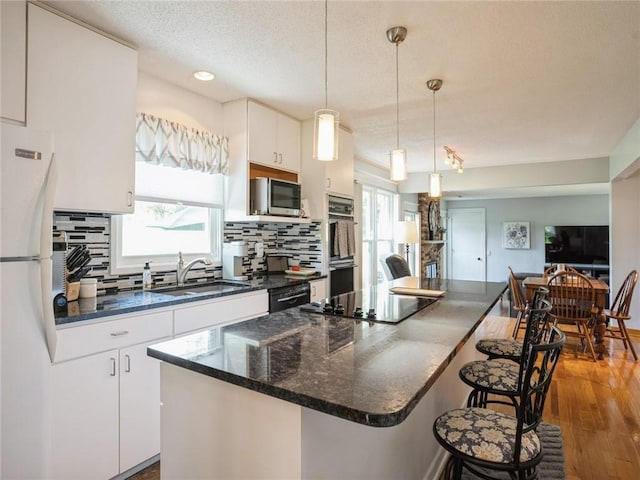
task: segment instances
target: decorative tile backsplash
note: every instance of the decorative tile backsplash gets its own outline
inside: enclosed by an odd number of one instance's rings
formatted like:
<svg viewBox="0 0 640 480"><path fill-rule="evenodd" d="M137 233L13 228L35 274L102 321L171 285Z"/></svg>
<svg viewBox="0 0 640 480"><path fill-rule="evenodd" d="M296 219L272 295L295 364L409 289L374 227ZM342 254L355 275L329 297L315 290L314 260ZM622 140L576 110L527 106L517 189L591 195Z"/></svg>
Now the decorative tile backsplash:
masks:
<svg viewBox="0 0 640 480"><path fill-rule="evenodd" d="M321 270L322 261L321 240L321 222L308 224L272 223L248 223L226 222L224 226L223 238L225 242L244 240L248 247L248 254L243 260L243 274L253 278L267 272L264 257L258 259L255 254L255 243L263 242L265 255L273 254L288 255L290 264ZM142 272L128 275L111 275L109 271L110 263L111 215L98 213L54 212L54 231L66 231L69 249L77 245L86 245L91 254L90 271L86 276L98 279L98 295L113 294L122 291L142 289ZM222 266L205 267L197 266L192 269L189 275L189 280L205 281L222 277ZM176 269L159 271L152 266L152 275L154 286L171 285L176 283Z"/></svg>

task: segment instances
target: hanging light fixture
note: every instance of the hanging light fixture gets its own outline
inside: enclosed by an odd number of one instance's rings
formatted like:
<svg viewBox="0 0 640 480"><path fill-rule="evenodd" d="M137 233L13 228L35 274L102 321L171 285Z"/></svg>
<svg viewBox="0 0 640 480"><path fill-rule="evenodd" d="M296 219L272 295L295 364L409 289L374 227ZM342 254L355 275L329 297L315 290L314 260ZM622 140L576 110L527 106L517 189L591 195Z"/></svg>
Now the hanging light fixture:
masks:
<svg viewBox="0 0 640 480"><path fill-rule="evenodd" d="M458 173L463 173L463 159L452 149L445 145L444 148L447 153L447 157L445 163L458 171Z"/></svg>
<svg viewBox="0 0 640 480"><path fill-rule="evenodd" d="M334 110L328 109L327 94L327 78L328 63L327 46L328 42L327 37L327 26L328 22L327 7L327 0L325 0L324 44L325 52L325 60L324 69L325 75L324 82L325 104L324 109L316 110L314 116L314 141L313 156L315 160L326 161L333 161L338 159L338 151L339 113Z"/></svg>
<svg viewBox="0 0 640 480"><path fill-rule="evenodd" d="M399 148L399 78L398 55L398 47L401 42L405 40L407 33L407 29L402 26L396 26L387 30L387 39L396 46L396 148L390 152L390 176L392 181L402 181L407 179L407 166L406 151Z"/></svg>
<svg viewBox="0 0 640 480"><path fill-rule="evenodd" d="M427 81L427 86L433 93L433 143L434 141L433 150L433 171L430 175L429 190L429 196L433 198L439 198L442 194L442 178L436 169L436 117L435 98L435 94L441 87L443 83L441 79L432 79Z"/></svg>

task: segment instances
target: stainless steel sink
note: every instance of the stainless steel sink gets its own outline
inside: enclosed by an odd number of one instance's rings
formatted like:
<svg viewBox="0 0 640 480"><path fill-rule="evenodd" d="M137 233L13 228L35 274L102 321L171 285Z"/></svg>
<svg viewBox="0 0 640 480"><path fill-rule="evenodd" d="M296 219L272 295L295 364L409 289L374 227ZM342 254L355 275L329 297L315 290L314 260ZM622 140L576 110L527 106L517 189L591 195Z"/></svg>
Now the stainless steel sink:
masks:
<svg viewBox="0 0 640 480"><path fill-rule="evenodd" d="M161 293L166 295L177 296L197 295L205 293L226 292L245 289L250 285L249 283L237 282L233 281L221 280L205 284L189 285L181 287L166 287L153 290L156 293Z"/></svg>

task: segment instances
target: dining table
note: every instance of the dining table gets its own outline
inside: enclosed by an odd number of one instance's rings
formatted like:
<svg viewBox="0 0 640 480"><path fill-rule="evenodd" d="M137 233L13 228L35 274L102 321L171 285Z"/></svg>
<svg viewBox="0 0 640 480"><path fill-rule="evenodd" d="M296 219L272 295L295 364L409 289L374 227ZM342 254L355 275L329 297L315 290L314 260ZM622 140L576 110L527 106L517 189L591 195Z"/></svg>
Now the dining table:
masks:
<svg viewBox="0 0 640 480"><path fill-rule="evenodd" d="M594 335L595 339L594 346L595 351L599 360L603 360L605 349L604 338L606 331L606 319L602 311L606 308L607 299L609 291L609 285L601 279L588 277L588 279L594 289L595 296L594 305L597 309L596 318L596 323L594 327ZM550 277L536 276L538 277L526 277L523 281L523 285L525 289L525 294L527 302L531 302L535 291L540 287L547 287L547 283Z"/></svg>

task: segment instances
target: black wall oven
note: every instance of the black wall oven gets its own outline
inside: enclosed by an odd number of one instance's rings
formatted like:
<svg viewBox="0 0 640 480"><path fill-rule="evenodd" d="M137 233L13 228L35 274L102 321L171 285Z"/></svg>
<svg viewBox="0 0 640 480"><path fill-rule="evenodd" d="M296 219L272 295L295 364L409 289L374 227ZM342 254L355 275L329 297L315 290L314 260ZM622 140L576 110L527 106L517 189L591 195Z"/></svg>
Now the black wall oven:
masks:
<svg viewBox="0 0 640 480"><path fill-rule="evenodd" d="M354 218L354 202L352 198L341 197L328 195L328 209L329 231L328 246L330 293L331 297L354 290L354 275L356 250L355 231L357 224Z"/></svg>

